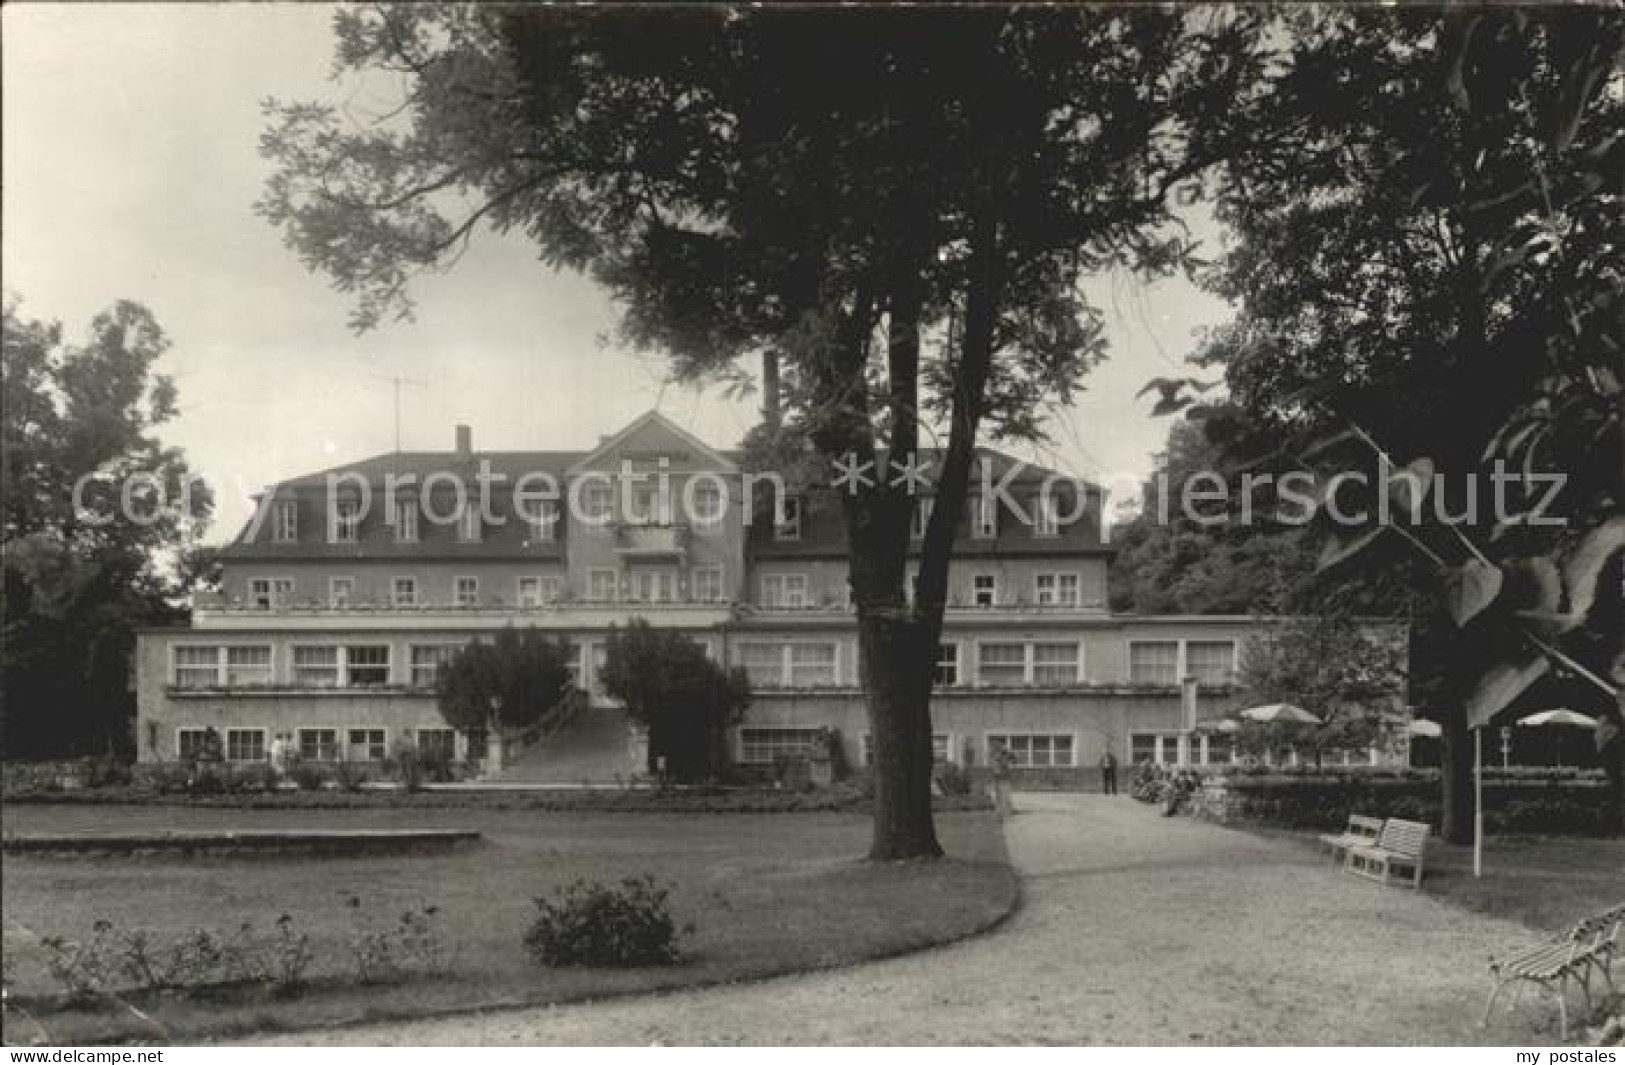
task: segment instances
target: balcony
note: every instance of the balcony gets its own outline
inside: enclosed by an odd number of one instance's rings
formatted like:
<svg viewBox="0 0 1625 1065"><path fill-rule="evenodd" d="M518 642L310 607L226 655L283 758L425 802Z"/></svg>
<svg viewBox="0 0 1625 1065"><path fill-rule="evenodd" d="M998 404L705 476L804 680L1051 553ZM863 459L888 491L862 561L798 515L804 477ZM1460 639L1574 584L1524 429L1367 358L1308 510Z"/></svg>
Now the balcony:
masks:
<svg viewBox="0 0 1625 1065"><path fill-rule="evenodd" d="M634 560L670 560L679 561L687 556L691 528L686 524L644 524L622 523L614 526L614 551L623 558Z"/></svg>

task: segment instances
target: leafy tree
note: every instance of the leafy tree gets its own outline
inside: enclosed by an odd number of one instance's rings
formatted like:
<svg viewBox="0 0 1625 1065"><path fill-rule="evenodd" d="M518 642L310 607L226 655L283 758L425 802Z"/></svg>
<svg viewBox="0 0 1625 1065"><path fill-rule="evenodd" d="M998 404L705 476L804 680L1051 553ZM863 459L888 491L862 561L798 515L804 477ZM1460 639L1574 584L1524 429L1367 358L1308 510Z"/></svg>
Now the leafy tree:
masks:
<svg viewBox="0 0 1625 1065"><path fill-rule="evenodd" d="M263 150L276 166L260 208L307 263L355 295L358 327L407 312L406 288L414 272L447 267L481 222L526 233L549 265L589 272L622 303L627 340L668 352L679 380L740 379L747 360L768 352L783 369L784 431L807 438L824 466L851 457L877 477L841 499L876 760L874 858L940 854L931 818L930 681L946 597L948 561L979 436L1035 437L1047 405L1065 402L1103 351L1099 314L1078 296L1082 276L1113 265L1159 274L1188 261L1190 247L1171 216L1169 197L1223 152L1210 133L1252 82L1252 14L1228 8L1185 15L1149 9L969 8L933 11L923 32L917 9L772 7L492 9L402 5L344 11L336 19L341 69L401 73L408 98L392 117L361 130L324 104L272 104ZM929 430L946 437L912 605L903 588L912 499L888 474Z"/></svg>
<svg viewBox="0 0 1625 1065"><path fill-rule="evenodd" d="M14 297L4 305L0 387L5 397L0 434L4 465L0 501L3 536L4 625L0 653L0 689L4 694L4 747L8 758L132 750L133 695L129 684L135 627L184 620L179 601L192 582L185 564L212 511L212 496L193 476L180 451L164 446L154 432L175 415L175 389L169 378L153 370L170 343L149 310L126 301L95 317L84 345L65 344L61 325L24 318Z"/></svg>
<svg viewBox="0 0 1625 1065"><path fill-rule="evenodd" d="M1115 553L1110 574L1110 599L1113 610L1146 613L1231 614L1278 614L1296 608L1297 591L1314 569L1313 546L1301 525L1284 524L1274 512L1274 493L1249 491L1242 471L1234 470L1226 449L1209 434L1219 417L1211 411L1209 417L1172 423L1167 444L1142 492L1139 513L1113 530Z"/></svg>
<svg viewBox="0 0 1625 1065"><path fill-rule="evenodd" d="M1312 753L1317 766L1327 751L1364 749L1378 740L1405 695L1405 648L1353 618L1330 612L1314 616L1293 618L1244 644L1237 685L1247 704L1291 703L1319 717L1321 724L1293 730L1280 737L1267 724L1255 731L1260 739L1273 745L1281 738ZM1245 729L1241 734L1244 747L1254 734Z"/></svg>
<svg viewBox="0 0 1625 1065"><path fill-rule="evenodd" d="M726 751L726 729L740 720L749 704L749 683L743 669L726 669L708 656L703 646L679 631L655 628L643 619L633 619L624 627L612 626L606 644L606 663L598 672L608 694L624 703L630 716L648 731L649 769L655 769L664 758L667 772L681 782L715 779L723 767Z"/></svg>
<svg viewBox="0 0 1625 1065"><path fill-rule="evenodd" d="M1445 723L1445 835L1460 842L1470 830L1470 726L1483 726L1555 673L1578 680L1596 713L1618 714L1607 667L1620 642L1618 616L1599 589L1618 586L1625 520L1620 519L1620 206L1617 180L1625 159L1617 70L1625 24L1603 9L1446 8L1340 10L1286 16L1287 53L1260 106L1238 117L1267 130L1229 164L1219 207L1237 242L1212 276L1213 288L1240 304L1238 320L1211 341L1204 358L1223 369L1233 399L1284 443L1274 458L1322 471L1322 503L1393 505L1400 519L1352 524L1329 522L1322 562L1328 581L1378 588L1415 610L1422 700ZM1415 475L1390 493L1334 483L1335 473ZM1549 501L1542 483L1505 484L1512 476L1560 475L1564 487ZM1621 789L1624 745L1604 757Z"/></svg>
<svg viewBox="0 0 1625 1065"><path fill-rule="evenodd" d="M437 685L439 709L449 724L462 730L525 729L570 710L569 696L573 682L576 652L566 640L549 638L533 627L519 629L508 627L500 630L491 641L473 641L462 647L440 671Z"/></svg>

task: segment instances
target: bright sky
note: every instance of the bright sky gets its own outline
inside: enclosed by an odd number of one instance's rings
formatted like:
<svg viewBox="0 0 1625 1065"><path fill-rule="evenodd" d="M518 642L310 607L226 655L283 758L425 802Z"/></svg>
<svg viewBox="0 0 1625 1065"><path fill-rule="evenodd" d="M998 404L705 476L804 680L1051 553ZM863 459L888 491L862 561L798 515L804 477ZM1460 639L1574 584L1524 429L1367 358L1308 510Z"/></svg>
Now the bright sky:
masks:
<svg viewBox="0 0 1625 1065"><path fill-rule="evenodd" d="M320 4L7 4L3 10L3 279L25 316L61 321L71 339L82 338L92 316L123 297L147 304L174 342L160 369L176 377L183 412L163 432L216 487L220 510L210 539L229 539L249 513L248 495L270 482L394 448L393 375L422 382L401 387L404 448L450 448L455 423L472 424L477 449L585 448L653 406L716 446L733 446L754 418L754 404L665 385L663 362L610 345L616 308L587 280L546 270L522 238L486 234L452 272L417 284L418 318L357 337L346 328L349 301L308 272L252 209L268 169L256 150L263 98L365 100L389 87L331 82L331 8ZM1112 277L1089 289L1107 313L1112 352L1077 405L1051 427L1056 446L1030 453L1066 471L1095 478L1145 474L1168 429L1134 393L1151 377L1179 373L1198 329L1225 320L1226 306L1181 281L1148 286Z"/></svg>

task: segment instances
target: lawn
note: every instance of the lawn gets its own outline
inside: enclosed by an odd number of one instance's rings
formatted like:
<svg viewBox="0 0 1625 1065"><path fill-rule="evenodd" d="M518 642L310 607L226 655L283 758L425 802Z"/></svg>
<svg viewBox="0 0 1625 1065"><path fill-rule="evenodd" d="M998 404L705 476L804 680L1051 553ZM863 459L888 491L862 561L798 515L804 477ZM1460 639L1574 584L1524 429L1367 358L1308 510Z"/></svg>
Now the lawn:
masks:
<svg viewBox="0 0 1625 1065"><path fill-rule="evenodd" d="M86 937L99 917L169 938L200 927L230 931L246 920L267 931L284 912L317 944L313 989L292 1000L239 991L203 1003L173 995L132 995L101 1010L32 1012L46 1032L23 1031L12 1014L7 1038L69 1043L162 1039L183 1042L252 1031L300 1028L465 1009L559 1002L728 981L845 964L949 941L995 924L1015 904L1016 886L996 819L988 813L944 813L937 818L950 861L875 865L855 859L866 847L870 823L864 816L830 813L776 815L568 814L517 810L399 809L297 811L33 805L6 807L2 821L6 832L185 830L220 828L476 828L486 837L475 849L447 856L337 859L279 858L7 858L1 872L8 977L24 1005L51 989L38 936ZM548 969L532 963L521 946L537 895L581 877L607 880L645 873L671 885L674 915L697 926L676 966L630 970ZM372 987L354 984L348 944L360 924L391 922L404 909L435 905L452 955L447 975Z"/></svg>
<svg viewBox="0 0 1625 1065"><path fill-rule="evenodd" d="M1446 844L1432 838L1428 843L1423 891L1471 911L1518 922L1543 933L1565 931L1580 918L1625 902L1625 839L1530 835L1491 836L1485 841L1482 878L1472 877L1472 847ZM1250 826L1238 826L1267 835L1293 839L1304 846L1318 848L1317 833Z"/></svg>

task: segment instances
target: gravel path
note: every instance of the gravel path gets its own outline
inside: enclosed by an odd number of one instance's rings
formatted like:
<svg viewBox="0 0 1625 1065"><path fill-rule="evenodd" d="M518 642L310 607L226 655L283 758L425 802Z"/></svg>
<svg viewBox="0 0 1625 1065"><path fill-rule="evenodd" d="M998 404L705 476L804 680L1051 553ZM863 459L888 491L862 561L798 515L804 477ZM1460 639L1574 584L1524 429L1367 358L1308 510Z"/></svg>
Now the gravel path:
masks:
<svg viewBox="0 0 1625 1065"><path fill-rule="evenodd" d="M1550 1041L1542 1012L1498 1016L1487 1031L1475 1024L1487 985L1485 955L1530 937L1521 927L1454 909L1423 895L1342 875L1300 846L1181 818L1162 819L1151 806L1093 795L1021 795L1007 831L1012 858L1022 875L1023 907L998 932L942 949L838 971L655 997L347 1029L321 1034L322 1043L425 1045L530 1044L1077 1044L1448 1044ZM273 1040L296 1046L314 1041L306 1032Z"/></svg>

